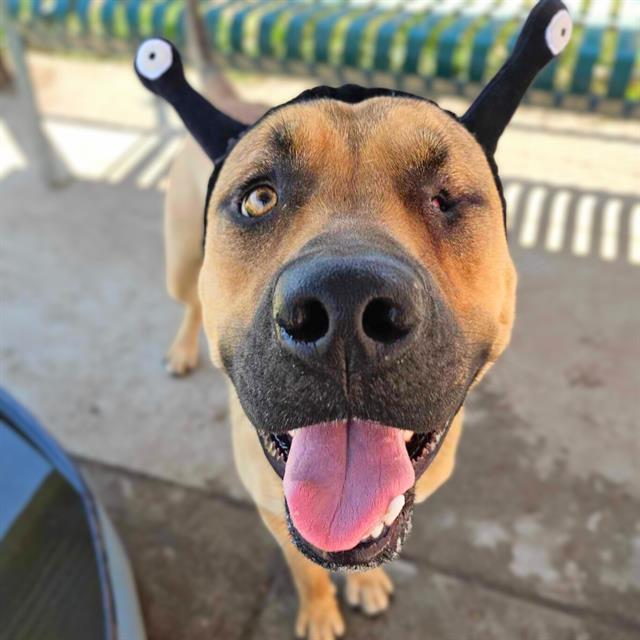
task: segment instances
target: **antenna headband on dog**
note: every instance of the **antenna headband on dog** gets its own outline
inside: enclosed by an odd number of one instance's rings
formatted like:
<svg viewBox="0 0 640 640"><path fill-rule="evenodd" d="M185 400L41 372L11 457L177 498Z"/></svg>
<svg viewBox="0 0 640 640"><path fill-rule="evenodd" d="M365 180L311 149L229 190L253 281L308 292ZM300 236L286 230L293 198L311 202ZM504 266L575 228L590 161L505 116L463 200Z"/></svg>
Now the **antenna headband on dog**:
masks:
<svg viewBox="0 0 640 640"><path fill-rule="evenodd" d="M495 178L504 208L504 200L494 157L499 139L538 72L566 47L572 34L572 20L562 0L540 0L531 11L521 31L511 54L495 76L485 87L463 116L459 119L451 113L475 138L484 150ZM207 202L224 159L238 138L250 128L218 110L187 82L179 53L170 42L161 38L153 38L143 42L137 52L134 65L136 73L145 87L166 100L174 107L189 131L216 166L209 184ZM351 103L360 102L371 97L383 95L424 99L411 94L385 89L367 89L353 85L346 85L337 89L329 87L317 87L304 92L292 101L274 108L265 115L294 102L331 98Z"/></svg>

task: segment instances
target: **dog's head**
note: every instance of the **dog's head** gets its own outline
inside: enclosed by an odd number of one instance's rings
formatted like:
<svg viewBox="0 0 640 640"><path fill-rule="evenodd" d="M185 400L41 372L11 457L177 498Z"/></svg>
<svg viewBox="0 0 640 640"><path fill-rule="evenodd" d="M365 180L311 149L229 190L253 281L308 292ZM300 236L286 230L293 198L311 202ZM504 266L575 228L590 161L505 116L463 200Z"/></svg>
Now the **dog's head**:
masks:
<svg viewBox="0 0 640 640"><path fill-rule="evenodd" d="M468 390L507 346L513 321L516 279L504 232L504 203L493 157L497 141L536 71L566 44L571 21L559 0L544 0L533 11L511 58L461 120L429 101L407 94L348 86L339 89L317 88L269 112L249 129L218 112L186 84L176 51L165 41L149 41L140 48L136 67L146 85L170 100L216 164L209 191L200 292L207 335L214 361L225 369L275 471L282 478L293 539L300 549L315 561L331 568L373 566L396 555L410 525L414 484L432 460Z"/></svg>

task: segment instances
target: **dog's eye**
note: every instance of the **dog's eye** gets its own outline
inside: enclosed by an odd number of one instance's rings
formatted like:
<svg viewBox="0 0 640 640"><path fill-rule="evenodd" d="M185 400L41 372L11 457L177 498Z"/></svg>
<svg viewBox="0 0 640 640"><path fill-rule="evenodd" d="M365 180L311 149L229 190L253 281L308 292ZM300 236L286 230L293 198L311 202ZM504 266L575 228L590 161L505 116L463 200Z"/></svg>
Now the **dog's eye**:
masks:
<svg viewBox="0 0 640 640"><path fill-rule="evenodd" d="M435 208L445 213L450 208L446 196L441 193L431 198L431 205Z"/></svg>
<svg viewBox="0 0 640 640"><path fill-rule="evenodd" d="M242 215L249 217L258 217L263 216L270 212L276 205L278 200L276 192L269 186L263 185L255 188L245 195L242 201L241 210Z"/></svg>

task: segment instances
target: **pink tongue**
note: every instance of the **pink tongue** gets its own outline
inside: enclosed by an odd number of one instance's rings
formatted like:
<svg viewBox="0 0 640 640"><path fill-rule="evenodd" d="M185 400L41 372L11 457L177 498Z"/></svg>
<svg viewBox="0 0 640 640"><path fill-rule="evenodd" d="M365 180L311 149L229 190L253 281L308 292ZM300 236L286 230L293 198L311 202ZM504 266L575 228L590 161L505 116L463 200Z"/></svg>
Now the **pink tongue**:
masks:
<svg viewBox="0 0 640 640"><path fill-rule="evenodd" d="M338 551L352 549L382 520L392 499L408 490L415 482L415 476L401 430L361 420L353 420L318 424L300 429L295 432L284 475L284 490L291 518L297 530L308 542L325 551Z"/></svg>

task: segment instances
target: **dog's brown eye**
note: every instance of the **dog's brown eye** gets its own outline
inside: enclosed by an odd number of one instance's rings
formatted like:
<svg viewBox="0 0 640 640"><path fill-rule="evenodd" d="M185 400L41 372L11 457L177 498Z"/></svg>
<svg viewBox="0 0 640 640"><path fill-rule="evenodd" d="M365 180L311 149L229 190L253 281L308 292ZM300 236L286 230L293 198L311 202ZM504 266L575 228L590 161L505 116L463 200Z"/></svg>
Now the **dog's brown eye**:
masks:
<svg viewBox="0 0 640 640"><path fill-rule="evenodd" d="M259 217L267 214L277 205L277 194L270 186L263 185L255 188L245 195L242 202L241 209L242 215L249 217Z"/></svg>

